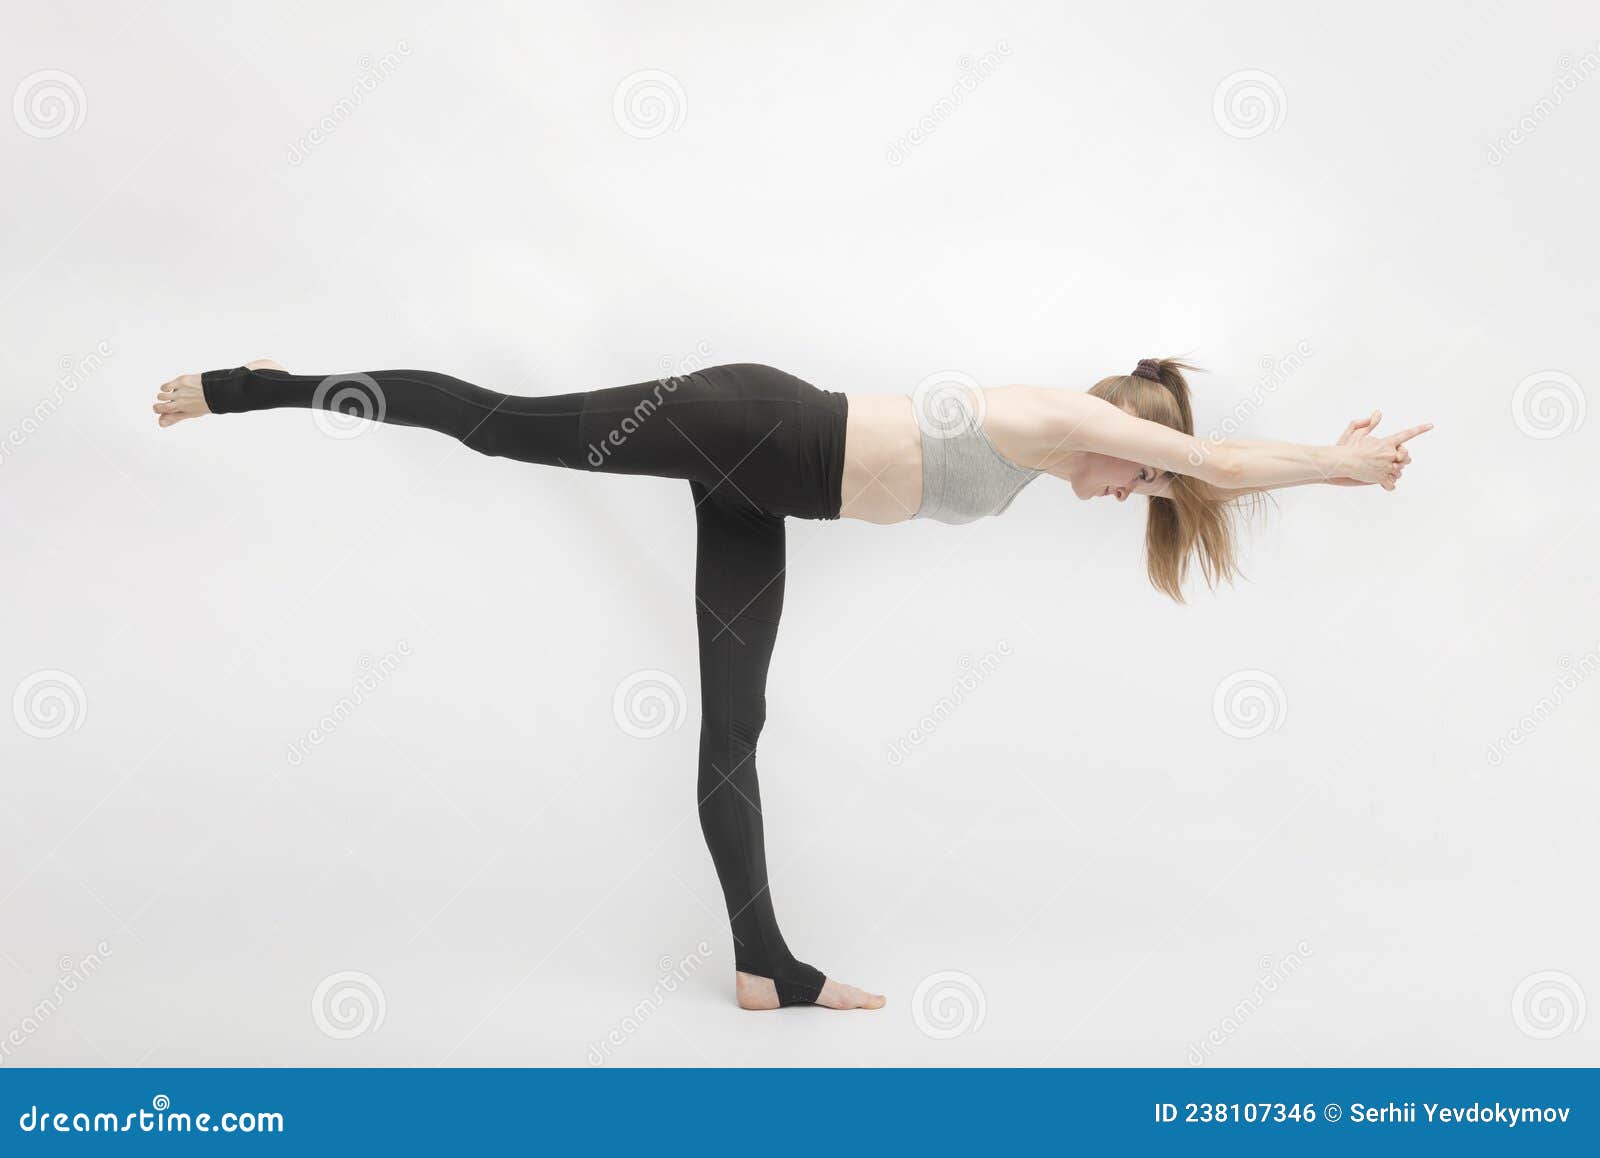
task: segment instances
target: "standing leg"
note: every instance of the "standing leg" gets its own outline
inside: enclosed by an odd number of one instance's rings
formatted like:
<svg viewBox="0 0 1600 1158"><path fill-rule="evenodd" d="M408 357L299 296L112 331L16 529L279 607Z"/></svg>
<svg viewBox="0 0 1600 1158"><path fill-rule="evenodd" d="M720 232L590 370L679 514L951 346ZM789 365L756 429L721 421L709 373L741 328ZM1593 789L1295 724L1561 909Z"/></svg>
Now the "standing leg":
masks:
<svg viewBox="0 0 1600 1158"><path fill-rule="evenodd" d="M748 503L726 487L713 491L703 483L691 482L697 515L696 607L701 675L702 723L699 754L698 806L701 825L722 887L734 938L736 968L742 973L773 980L780 1005L815 1004L824 984L823 973L793 957L778 927L767 874L761 802L755 757L766 714L765 685L784 600L785 519Z"/></svg>

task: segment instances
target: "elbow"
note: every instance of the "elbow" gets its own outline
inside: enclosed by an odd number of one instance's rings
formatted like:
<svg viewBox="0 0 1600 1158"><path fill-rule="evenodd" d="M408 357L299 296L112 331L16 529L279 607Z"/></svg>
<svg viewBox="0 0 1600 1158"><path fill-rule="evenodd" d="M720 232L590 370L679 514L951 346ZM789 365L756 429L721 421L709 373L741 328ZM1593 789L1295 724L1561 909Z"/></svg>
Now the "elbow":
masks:
<svg viewBox="0 0 1600 1158"><path fill-rule="evenodd" d="M1202 447L1203 460L1192 472L1194 476L1211 485L1225 489L1239 489L1247 485L1245 455L1241 449L1224 442Z"/></svg>

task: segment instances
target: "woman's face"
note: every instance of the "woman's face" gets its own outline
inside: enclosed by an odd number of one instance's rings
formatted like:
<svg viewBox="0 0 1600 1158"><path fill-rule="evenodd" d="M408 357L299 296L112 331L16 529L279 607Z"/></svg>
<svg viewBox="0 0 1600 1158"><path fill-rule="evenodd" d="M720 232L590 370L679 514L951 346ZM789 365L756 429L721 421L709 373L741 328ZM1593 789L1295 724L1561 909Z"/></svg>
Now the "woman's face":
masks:
<svg viewBox="0 0 1600 1158"><path fill-rule="evenodd" d="M1165 490L1166 480L1161 471L1131 461L1091 452L1083 456L1081 469L1073 475L1072 486L1078 498L1086 500L1094 498L1115 496L1119 502L1134 494L1160 494Z"/></svg>
<svg viewBox="0 0 1600 1158"><path fill-rule="evenodd" d="M1115 496L1119 502L1134 494L1162 496L1167 493L1172 474L1126 460L1093 452L1083 454L1082 468L1072 476L1072 484L1077 497L1084 500L1095 498ZM1122 409L1131 415L1139 417L1132 407L1123 404Z"/></svg>

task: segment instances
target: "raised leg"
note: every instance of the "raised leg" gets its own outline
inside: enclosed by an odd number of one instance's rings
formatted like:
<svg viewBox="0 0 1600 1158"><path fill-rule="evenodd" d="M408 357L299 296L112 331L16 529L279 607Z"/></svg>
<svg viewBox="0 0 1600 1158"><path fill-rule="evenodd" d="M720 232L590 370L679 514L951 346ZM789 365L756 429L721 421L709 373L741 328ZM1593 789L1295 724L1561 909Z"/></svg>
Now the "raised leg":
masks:
<svg viewBox="0 0 1600 1158"><path fill-rule="evenodd" d="M292 374L266 361L181 376L163 385L153 406L162 428L205 415L288 408L334 411L390 424L425 428L451 436L481 454L580 470L692 480L777 514L820 519L837 518L846 396L824 391L773 367L750 363L725 364L630 385L542 396L507 395L437 371L389 370L327 374Z"/></svg>
<svg viewBox="0 0 1600 1158"><path fill-rule="evenodd" d="M397 425L426 428L452 436L479 453L539 464L584 469L582 431L585 394L577 393L528 397L503 394L439 372L423 370L387 370L326 375L306 375L265 368L240 367L206 372L199 377L207 410L221 414L283 408L323 409Z"/></svg>

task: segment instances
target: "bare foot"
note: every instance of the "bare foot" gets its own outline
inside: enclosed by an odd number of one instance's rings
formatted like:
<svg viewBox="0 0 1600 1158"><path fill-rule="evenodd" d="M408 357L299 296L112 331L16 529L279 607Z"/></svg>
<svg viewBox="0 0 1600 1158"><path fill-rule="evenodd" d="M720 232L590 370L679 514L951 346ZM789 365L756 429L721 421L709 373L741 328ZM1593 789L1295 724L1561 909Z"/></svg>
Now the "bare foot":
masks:
<svg viewBox="0 0 1600 1158"><path fill-rule="evenodd" d="M827 978L816 1002L820 1006L837 1010L882 1008L886 1002L884 996L870 993L855 986L845 984ZM736 989L738 1005L744 1010L770 1010L780 1008L775 984L771 979L736 971Z"/></svg>
<svg viewBox="0 0 1600 1158"><path fill-rule="evenodd" d="M159 415L159 427L165 428L187 419L211 413L205 399L200 374L186 374L168 382L159 390L153 411ZM246 364L248 369L269 369L283 371L284 367L269 359L259 359Z"/></svg>

